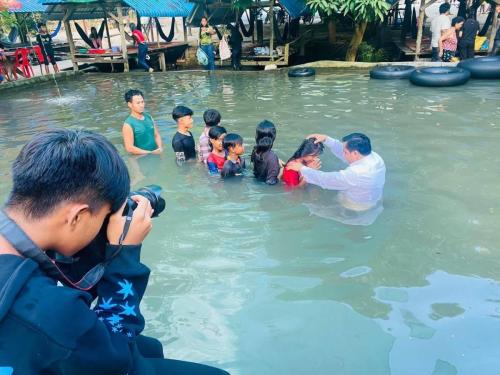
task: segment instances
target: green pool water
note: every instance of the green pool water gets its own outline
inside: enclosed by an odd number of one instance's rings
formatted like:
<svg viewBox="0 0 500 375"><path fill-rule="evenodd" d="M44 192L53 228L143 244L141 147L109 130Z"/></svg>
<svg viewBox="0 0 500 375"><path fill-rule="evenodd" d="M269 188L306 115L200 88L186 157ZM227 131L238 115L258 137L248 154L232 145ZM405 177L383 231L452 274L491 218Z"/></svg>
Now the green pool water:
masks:
<svg viewBox="0 0 500 375"><path fill-rule="evenodd" d="M219 73L211 76L198 72L141 75L87 75L58 83L61 97L53 83L0 93L0 194L5 197L10 187L10 164L21 147L33 134L51 127L86 128L106 135L119 149L130 167L135 188L152 183L163 186L167 207L143 246L143 260L153 272L141 307L147 322L145 333L161 340L168 357L212 364L229 370L233 374L497 374L500 367L500 156L500 83L492 81L471 81L464 87L435 89L412 86L406 81L370 81L367 72L324 70L311 79L289 79L284 72ZM225 127L244 136L247 158L251 151L256 124L264 118L276 122L278 134L274 149L281 159L288 159L308 132L322 132L338 138L353 131L365 132L372 140L373 148L384 158L387 170L383 210L371 225L349 225L339 221L334 193L313 187L288 193L282 186L264 186L250 176L238 181L223 182L208 175L204 167L195 163L177 167L169 142L176 129L169 113L176 104L184 104L195 110L195 139L202 130L202 112L208 108L220 109ZM156 120L166 144L164 156L135 159L127 157L121 145L121 126L128 113L122 94L131 87L145 91L147 107ZM322 156L324 171L343 167L331 154Z"/></svg>

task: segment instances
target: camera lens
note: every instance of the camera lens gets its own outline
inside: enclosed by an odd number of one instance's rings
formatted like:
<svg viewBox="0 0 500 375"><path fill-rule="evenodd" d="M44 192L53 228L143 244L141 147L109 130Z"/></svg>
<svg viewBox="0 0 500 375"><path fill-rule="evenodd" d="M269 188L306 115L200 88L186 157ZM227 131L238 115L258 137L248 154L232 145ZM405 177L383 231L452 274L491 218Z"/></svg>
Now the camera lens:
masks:
<svg viewBox="0 0 500 375"><path fill-rule="evenodd" d="M149 185L136 191L131 191L130 196L136 195L140 195L146 198L150 202L152 209L153 207L154 212L152 217L157 217L160 213L164 211L166 204L165 200L160 196L162 190L160 186L156 185ZM137 205L132 201L134 204L130 206L133 211Z"/></svg>

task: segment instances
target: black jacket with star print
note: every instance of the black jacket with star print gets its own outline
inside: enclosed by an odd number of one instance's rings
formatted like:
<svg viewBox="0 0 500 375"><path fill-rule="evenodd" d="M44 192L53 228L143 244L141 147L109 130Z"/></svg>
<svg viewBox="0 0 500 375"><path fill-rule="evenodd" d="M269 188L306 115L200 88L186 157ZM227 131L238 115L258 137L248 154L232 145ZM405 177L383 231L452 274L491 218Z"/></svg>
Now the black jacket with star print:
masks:
<svg viewBox="0 0 500 375"><path fill-rule="evenodd" d="M97 302L93 310L90 306L94 299L91 294L64 286L58 286L55 280L45 275L34 261L14 255L0 255L0 368L12 369L13 374L138 374L150 373L148 364L139 354L135 338L144 329L144 319L139 310L139 305L146 288L150 271L146 266L140 263L140 246L124 246L119 255L109 264L103 277L96 287ZM107 245L106 253L112 255L117 248Z"/></svg>

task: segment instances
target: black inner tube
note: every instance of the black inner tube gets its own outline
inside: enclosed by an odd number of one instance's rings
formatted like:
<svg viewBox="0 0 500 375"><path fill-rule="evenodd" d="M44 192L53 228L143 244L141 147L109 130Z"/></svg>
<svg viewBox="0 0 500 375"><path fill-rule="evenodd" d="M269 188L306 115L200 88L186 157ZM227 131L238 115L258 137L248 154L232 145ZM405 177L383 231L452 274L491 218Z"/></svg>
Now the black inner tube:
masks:
<svg viewBox="0 0 500 375"><path fill-rule="evenodd" d="M440 87L461 85L467 82L471 75L469 71L465 69L453 67L429 67L415 70L410 76L410 81L415 85L431 87Z"/></svg>
<svg viewBox="0 0 500 375"><path fill-rule="evenodd" d="M288 71L288 76L291 77L307 77L315 75L315 70L311 68L298 68L296 69L292 69Z"/></svg>

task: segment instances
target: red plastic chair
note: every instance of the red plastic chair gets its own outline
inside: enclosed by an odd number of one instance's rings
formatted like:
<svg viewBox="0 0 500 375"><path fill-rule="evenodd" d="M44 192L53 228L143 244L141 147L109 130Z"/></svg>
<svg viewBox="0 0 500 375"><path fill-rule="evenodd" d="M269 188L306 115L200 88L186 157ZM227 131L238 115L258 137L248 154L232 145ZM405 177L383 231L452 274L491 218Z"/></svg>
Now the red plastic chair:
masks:
<svg viewBox="0 0 500 375"><path fill-rule="evenodd" d="M17 80L17 76L16 69L20 68L25 78L32 78L30 77L35 75L34 74L30 61L29 53L29 49L27 48L20 48L15 50L15 59L14 74Z"/></svg>
<svg viewBox="0 0 500 375"><path fill-rule="evenodd" d="M43 71L42 66L45 62L45 60L41 50L40 46L36 45L37 46L33 46L33 51L35 52L39 65L42 76L43 75Z"/></svg>

